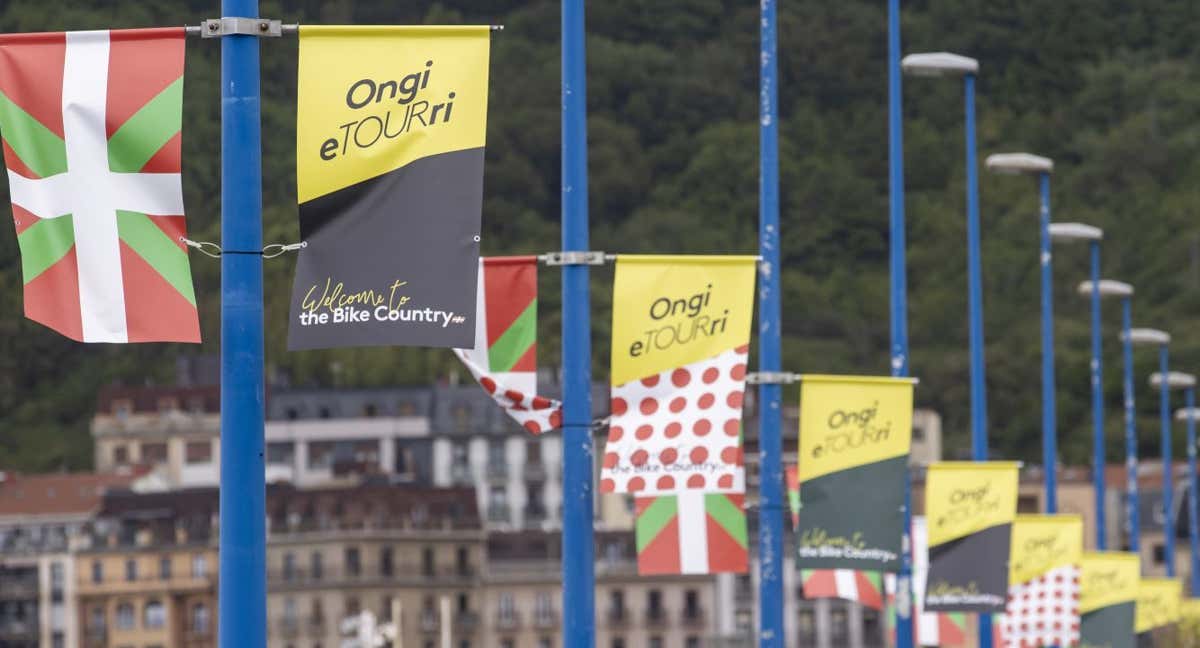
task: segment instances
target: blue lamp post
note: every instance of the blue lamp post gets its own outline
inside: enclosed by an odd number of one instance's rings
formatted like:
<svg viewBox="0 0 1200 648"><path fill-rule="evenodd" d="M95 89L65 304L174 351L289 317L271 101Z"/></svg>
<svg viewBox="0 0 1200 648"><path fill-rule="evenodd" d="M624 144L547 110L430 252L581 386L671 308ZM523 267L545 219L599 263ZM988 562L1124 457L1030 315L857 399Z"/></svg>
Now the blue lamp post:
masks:
<svg viewBox="0 0 1200 648"><path fill-rule="evenodd" d="M1166 361L1166 354L1171 338L1169 334L1161 330L1145 328L1133 328L1128 330L1127 339L1130 345L1145 345L1158 347L1160 354L1160 365L1163 372L1167 372ZM1164 488L1165 481L1170 478L1164 474ZM1134 503L1135 511L1138 507L1139 502ZM1166 386L1161 391L1165 394ZM1160 397L1160 406L1162 401Z"/></svg>
<svg viewBox="0 0 1200 648"><path fill-rule="evenodd" d="M1186 389L1186 408L1176 411L1176 419L1187 421L1188 497L1188 507L1190 554L1190 594L1194 597L1200 594L1200 523L1197 519L1200 508L1197 504L1199 485L1198 486L1195 428L1195 420L1200 412L1195 406L1195 386Z"/></svg>
<svg viewBox="0 0 1200 648"><path fill-rule="evenodd" d="M1092 322L1092 350L1093 415L1095 424L1094 451L1094 487L1096 491L1097 549L1103 550L1107 549L1106 498L1106 485L1104 474L1106 464L1105 453L1102 371L1102 346L1100 342L1100 300L1106 297L1118 297L1122 299L1124 317L1122 339L1124 339L1129 325L1128 315L1133 289L1130 285L1119 281L1098 279L1099 256L1097 247L1093 245L1092 266L1092 280L1081 282L1077 288L1079 295L1091 298ZM1130 407L1126 412L1126 464L1131 474L1136 474L1136 439L1134 434L1132 406L1132 362L1126 362L1126 400ZM1126 513L1136 511L1136 479L1128 492L1132 492L1134 508ZM1137 519L1135 514L1131 517L1127 514L1127 520ZM1136 537L1136 533L1129 533L1131 539ZM1131 540L1131 544L1136 545L1136 540Z"/></svg>
<svg viewBox="0 0 1200 648"><path fill-rule="evenodd" d="M1053 171L1053 161L1047 158L1026 153L992 154L985 161L987 168L993 172L1005 174L1031 174L1038 178L1040 201L1039 219L1040 223L1041 308L1042 368L1043 459L1044 469L1045 509L1048 514L1057 512L1056 483L1057 450L1053 321L1053 309L1051 275L1050 194L1050 176Z"/></svg>
<svg viewBox="0 0 1200 648"><path fill-rule="evenodd" d="M1167 577L1174 578L1176 574L1175 565L1175 539L1174 498L1170 406L1170 389L1192 390L1195 385L1195 377L1190 374L1168 371L1168 345L1160 345L1160 361L1161 371L1150 376L1150 385L1160 389L1160 413L1162 428L1163 496L1162 509L1164 522L1165 558Z"/></svg>

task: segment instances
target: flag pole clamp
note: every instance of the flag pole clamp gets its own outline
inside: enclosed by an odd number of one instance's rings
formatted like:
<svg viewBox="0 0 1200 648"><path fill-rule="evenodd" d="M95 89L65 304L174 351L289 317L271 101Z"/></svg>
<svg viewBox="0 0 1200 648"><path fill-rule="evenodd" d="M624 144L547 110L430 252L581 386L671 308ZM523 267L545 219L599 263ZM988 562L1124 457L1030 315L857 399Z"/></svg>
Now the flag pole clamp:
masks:
<svg viewBox="0 0 1200 648"><path fill-rule="evenodd" d="M746 384L792 384L800 381L802 374L790 372L751 372L746 374Z"/></svg>
<svg viewBox="0 0 1200 648"><path fill-rule="evenodd" d="M537 256L539 261L548 266L586 265L591 266L600 266L611 260L611 255L607 255L601 251L557 251Z"/></svg>
<svg viewBox="0 0 1200 648"><path fill-rule="evenodd" d="M203 38L218 38L231 35L241 35L265 37L280 37L285 33L296 33L298 26L294 24L284 25L281 20L258 18L236 17L224 17L204 20L199 27L187 26L186 31L188 35L197 35Z"/></svg>

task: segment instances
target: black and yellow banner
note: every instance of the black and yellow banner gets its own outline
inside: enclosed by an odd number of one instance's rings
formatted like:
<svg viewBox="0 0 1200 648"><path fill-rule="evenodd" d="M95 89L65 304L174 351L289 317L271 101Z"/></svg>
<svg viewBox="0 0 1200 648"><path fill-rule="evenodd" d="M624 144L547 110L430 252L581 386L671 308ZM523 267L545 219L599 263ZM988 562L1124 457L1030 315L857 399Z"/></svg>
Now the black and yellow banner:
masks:
<svg viewBox="0 0 1200 648"><path fill-rule="evenodd" d="M1140 562L1137 554L1118 552L1084 552L1081 564L1080 612L1081 616L1081 648L1136 648L1135 621L1135 611L1140 579Z"/></svg>
<svg viewBox="0 0 1200 648"><path fill-rule="evenodd" d="M999 612L1004 610L1007 596L1012 525L1015 518L1018 486L1018 464L1014 462L938 462L928 468L925 494L929 549L929 569L924 610L931 612Z"/></svg>
<svg viewBox="0 0 1200 648"><path fill-rule="evenodd" d="M898 571L901 561L903 526L904 482L911 442L913 387L912 379L894 378L805 375L802 381L798 468L800 483L800 507L797 548L797 568L837 569L841 568L874 571Z"/></svg>
<svg viewBox="0 0 1200 648"><path fill-rule="evenodd" d="M1135 629L1137 633L1147 632L1177 623L1181 620L1182 584L1179 580L1158 578L1152 579L1142 578L1139 585L1136 606Z"/></svg>
<svg viewBox="0 0 1200 648"><path fill-rule="evenodd" d="M300 28L297 128L297 183L301 235L306 245L299 256L290 310L289 345L291 349L394 345L472 348L474 341L490 41L490 27L372 27L304 26Z"/></svg>

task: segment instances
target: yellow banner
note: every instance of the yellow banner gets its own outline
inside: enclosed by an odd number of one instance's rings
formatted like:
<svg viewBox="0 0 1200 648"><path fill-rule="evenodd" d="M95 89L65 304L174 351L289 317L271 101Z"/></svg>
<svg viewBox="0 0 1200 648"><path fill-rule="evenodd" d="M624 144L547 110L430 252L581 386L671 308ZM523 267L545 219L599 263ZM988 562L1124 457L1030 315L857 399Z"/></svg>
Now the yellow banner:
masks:
<svg viewBox="0 0 1200 648"><path fill-rule="evenodd" d="M1140 561L1137 554L1120 552L1084 552L1081 564L1081 585L1080 610L1081 614L1123 603L1136 601L1139 587L1140 575Z"/></svg>
<svg viewBox="0 0 1200 648"><path fill-rule="evenodd" d="M1010 561L1010 584L1024 583L1041 576L1056 568L1080 564L1083 552L1083 521L1080 515L1017 515L1013 523Z"/></svg>
<svg viewBox="0 0 1200 648"><path fill-rule="evenodd" d="M912 424L913 380L904 378L805 375L802 380L799 446L799 474L802 482L831 473L909 454Z"/></svg>
<svg viewBox="0 0 1200 648"><path fill-rule="evenodd" d="M486 129L490 26L357 27L302 25L299 34L297 137L297 201L303 203L400 168L416 160L443 153L484 147Z"/></svg>
<svg viewBox="0 0 1200 648"><path fill-rule="evenodd" d="M1200 622L1200 599L1192 598L1187 598L1182 601L1180 606L1181 620L1189 621L1193 623Z"/></svg>
<svg viewBox="0 0 1200 648"><path fill-rule="evenodd" d="M1177 623L1181 618L1182 583L1174 579L1141 579L1137 596L1135 630L1138 633Z"/></svg>
<svg viewBox="0 0 1200 648"><path fill-rule="evenodd" d="M612 384L616 386L712 357L749 343L753 304L756 256L654 256L622 255L617 258L614 284L612 338Z"/></svg>
<svg viewBox="0 0 1200 648"><path fill-rule="evenodd" d="M1018 486L1018 464L1014 462L938 462L929 466L926 479L926 514L930 547L936 546L1000 524L1012 523L1015 518Z"/></svg>

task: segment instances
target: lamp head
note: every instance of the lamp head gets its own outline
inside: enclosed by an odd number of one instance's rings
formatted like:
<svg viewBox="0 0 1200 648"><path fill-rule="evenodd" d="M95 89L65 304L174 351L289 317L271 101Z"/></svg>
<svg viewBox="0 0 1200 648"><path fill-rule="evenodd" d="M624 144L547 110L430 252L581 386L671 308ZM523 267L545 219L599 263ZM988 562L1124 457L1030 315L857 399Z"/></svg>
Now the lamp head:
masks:
<svg viewBox="0 0 1200 648"><path fill-rule="evenodd" d="M1179 421L1185 421L1192 418L1193 420L1200 419L1200 408L1192 408L1181 408L1175 411L1175 419Z"/></svg>
<svg viewBox="0 0 1200 648"><path fill-rule="evenodd" d="M1133 344L1154 345L1166 345L1170 344L1171 338L1170 334L1162 330L1147 328L1134 328L1129 331L1129 339Z"/></svg>
<svg viewBox="0 0 1200 648"><path fill-rule="evenodd" d="M1048 174L1053 172L1053 161L1048 158L1023 152L1018 153L993 154L986 158L985 165L988 170L998 173L1007 174Z"/></svg>
<svg viewBox="0 0 1200 648"><path fill-rule="evenodd" d="M1049 234L1053 240L1073 241L1077 240L1094 241L1098 241L1103 239L1103 230L1094 226L1078 223L1053 223L1049 225Z"/></svg>
<svg viewBox="0 0 1200 648"><path fill-rule="evenodd" d="M947 52L938 52L934 53L925 53L911 54L904 57L901 62L901 66L904 73L916 76L927 76L932 77L939 76L977 74L979 69L979 62L975 59Z"/></svg>
<svg viewBox="0 0 1200 648"><path fill-rule="evenodd" d="M1183 389L1195 387L1196 379L1194 375L1181 372L1170 371L1166 375L1166 385L1168 389ZM1149 382L1151 386L1158 388L1163 385L1163 373L1156 372L1150 375Z"/></svg>
<svg viewBox="0 0 1200 648"><path fill-rule="evenodd" d="M1134 290L1130 284L1113 280L1103 279L1098 282L1099 293L1101 297L1132 297ZM1077 290L1080 295L1090 297L1093 288L1090 280L1079 283Z"/></svg>

